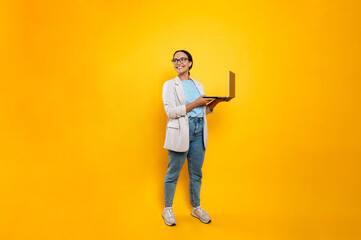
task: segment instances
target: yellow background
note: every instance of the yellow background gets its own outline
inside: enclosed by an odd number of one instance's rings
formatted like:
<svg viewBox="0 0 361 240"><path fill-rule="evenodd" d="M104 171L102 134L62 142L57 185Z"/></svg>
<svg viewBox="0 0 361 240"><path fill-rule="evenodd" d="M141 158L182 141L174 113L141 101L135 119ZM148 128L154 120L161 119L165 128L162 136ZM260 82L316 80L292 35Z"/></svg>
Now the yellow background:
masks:
<svg viewBox="0 0 361 240"><path fill-rule="evenodd" d="M360 121L361 7L359 1L145 1L78 0L74 1L14 0L0 3L0 239L77 239L361 239L361 132ZM220 103L208 117L209 141L204 165L201 204L212 218L212 224L205 225L190 215L187 164L182 169L174 201L177 226L170 228L165 225L161 216L163 205L163 184L167 163L167 152L163 147L167 119L161 97L163 83L177 76L170 61L177 49L189 50L195 60L190 76L203 83L206 94L227 94L228 69L236 72L236 98L228 103Z"/></svg>

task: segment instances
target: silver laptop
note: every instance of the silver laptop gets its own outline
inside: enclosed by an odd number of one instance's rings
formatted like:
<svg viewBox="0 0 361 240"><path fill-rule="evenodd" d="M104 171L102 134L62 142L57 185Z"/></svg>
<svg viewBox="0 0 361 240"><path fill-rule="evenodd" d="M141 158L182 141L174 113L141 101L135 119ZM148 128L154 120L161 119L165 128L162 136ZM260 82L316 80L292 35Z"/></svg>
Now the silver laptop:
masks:
<svg viewBox="0 0 361 240"><path fill-rule="evenodd" d="M203 98L215 98L228 99L228 98L230 99L235 97L235 73L234 73L231 71L229 71L229 95L228 97L224 96L206 96Z"/></svg>

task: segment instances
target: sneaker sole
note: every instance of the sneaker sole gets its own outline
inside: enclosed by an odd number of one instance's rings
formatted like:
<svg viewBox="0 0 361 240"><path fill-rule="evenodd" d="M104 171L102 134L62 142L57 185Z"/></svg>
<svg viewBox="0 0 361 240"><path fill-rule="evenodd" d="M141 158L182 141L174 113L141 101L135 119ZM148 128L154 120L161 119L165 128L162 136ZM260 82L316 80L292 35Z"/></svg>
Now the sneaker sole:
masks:
<svg viewBox="0 0 361 240"><path fill-rule="evenodd" d="M207 221L209 222L205 221L204 221L196 215L195 214L194 215L192 211L191 215L194 217L198 219L203 223L207 224L211 222L211 220Z"/></svg>
<svg viewBox="0 0 361 240"><path fill-rule="evenodd" d="M176 223L170 224L167 223L162 214L162 218L163 218L166 225L169 226L176 226Z"/></svg>

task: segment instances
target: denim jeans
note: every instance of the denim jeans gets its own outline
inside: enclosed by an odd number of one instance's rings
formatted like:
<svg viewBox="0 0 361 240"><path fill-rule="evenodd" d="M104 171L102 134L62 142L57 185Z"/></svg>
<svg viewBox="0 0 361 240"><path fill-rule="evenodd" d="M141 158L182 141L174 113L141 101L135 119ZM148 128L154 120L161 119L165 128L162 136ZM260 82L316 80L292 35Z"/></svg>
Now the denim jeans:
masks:
<svg viewBox="0 0 361 240"><path fill-rule="evenodd" d="M175 191L180 172L186 158L188 159L189 185L190 198L190 202L192 206L200 206L200 192L202 175L202 171L201 171L205 155L205 151L203 141L203 118L189 118L189 149L185 152L177 152L168 150L168 154L169 160L167 168L168 168L165 178L164 187L165 205L169 207L172 206Z"/></svg>

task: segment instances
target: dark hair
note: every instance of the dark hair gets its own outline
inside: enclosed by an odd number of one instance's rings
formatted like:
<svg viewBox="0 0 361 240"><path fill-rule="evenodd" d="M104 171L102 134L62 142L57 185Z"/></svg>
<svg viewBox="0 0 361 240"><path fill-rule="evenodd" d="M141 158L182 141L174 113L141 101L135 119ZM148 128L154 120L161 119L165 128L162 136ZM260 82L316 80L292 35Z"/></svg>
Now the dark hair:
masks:
<svg viewBox="0 0 361 240"><path fill-rule="evenodd" d="M189 70L193 67L193 60L192 56L188 51L184 50L177 50L173 55L173 60L175 55L177 52L182 52L186 54L188 58L189 61L192 62L192 64L189 69ZM188 74L190 75L190 73L188 70Z"/></svg>

